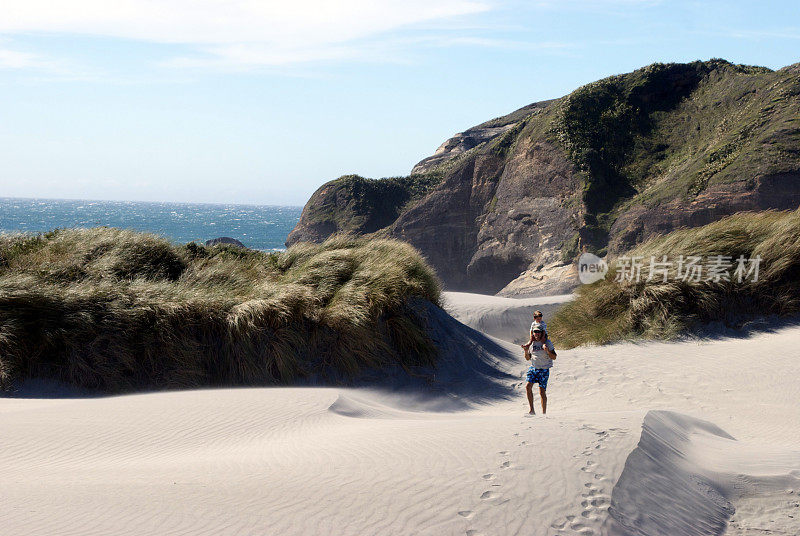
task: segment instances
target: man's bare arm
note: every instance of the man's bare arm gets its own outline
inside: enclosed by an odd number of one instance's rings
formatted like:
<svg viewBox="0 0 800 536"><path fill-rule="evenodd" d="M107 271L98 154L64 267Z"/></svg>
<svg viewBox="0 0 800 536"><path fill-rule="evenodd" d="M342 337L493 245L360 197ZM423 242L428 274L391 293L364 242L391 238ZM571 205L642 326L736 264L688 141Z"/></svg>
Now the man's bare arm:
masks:
<svg viewBox="0 0 800 536"><path fill-rule="evenodd" d="M530 337L529 341L525 344L522 346L526 347L530 347L530 346L534 341L534 337L532 329L530 332Z"/></svg>

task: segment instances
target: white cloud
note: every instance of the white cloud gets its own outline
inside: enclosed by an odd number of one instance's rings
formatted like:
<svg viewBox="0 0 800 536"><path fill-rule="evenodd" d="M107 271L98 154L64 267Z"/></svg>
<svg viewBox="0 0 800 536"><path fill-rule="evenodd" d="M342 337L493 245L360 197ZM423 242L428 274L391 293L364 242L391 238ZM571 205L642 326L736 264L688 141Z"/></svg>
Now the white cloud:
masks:
<svg viewBox="0 0 800 536"><path fill-rule="evenodd" d="M115 2L88 0L65 2L58 0L20 0L4 3L3 15L0 19L0 32L61 32L110 36L166 43L284 43L307 44L344 41L375 34L411 24L485 11L490 7L485 1L475 0L337 0L254 1L250 0L119 0Z"/></svg>
<svg viewBox="0 0 800 536"><path fill-rule="evenodd" d="M789 28L788 29L768 30L757 31L751 30L731 30L727 32L719 32L718 35L724 35L735 38L740 38L757 40L762 39L784 39L795 40L800 39L800 30Z"/></svg>
<svg viewBox="0 0 800 536"><path fill-rule="evenodd" d="M38 67L41 61L40 57L34 54L7 49L0 49L0 68L7 69L20 69L34 67Z"/></svg>
<svg viewBox="0 0 800 536"><path fill-rule="evenodd" d="M556 52L574 48L574 45L556 42L532 42L476 37L462 37L437 34L413 37L386 38L342 44L333 44L318 48L310 47L285 48L254 44L238 44L204 47L201 54L173 58L162 63L164 66L182 68L210 68L244 70L265 65L278 66L314 61L358 60L366 62L405 63L409 61L407 52L412 49L425 48L472 47L518 50Z"/></svg>
<svg viewBox="0 0 800 536"><path fill-rule="evenodd" d="M441 46L472 46L476 47L534 51L563 49L574 48L575 45L563 42L548 41L536 42L493 38L477 37L444 37L435 39L435 43Z"/></svg>
<svg viewBox="0 0 800 536"><path fill-rule="evenodd" d="M230 44L201 47L197 54L177 57L162 62L162 66L181 68L204 68L208 67L239 70L262 66L280 66L315 61L329 61L344 60L395 61L379 51L378 48L385 48L385 44L351 46L346 44L327 44L314 47L288 47L279 45L273 46L267 44L236 43Z"/></svg>
<svg viewBox="0 0 800 536"><path fill-rule="evenodd" d="M45 73L62 75L67 71L65 65L48 58L39 54L7 48L0 48L0 70L30 70Z"/></svg>
<svg viewBox="0 0 800 536"><path fill-rule="evenodd" d="M307 61L352 58L363 54L366 47L349 45L354 41L367 41L381 34L421 24L449 20L490 10L492 0L369 0L261 0L76 0L69 2L58 0L12 0L4 3L0 20L0 34L38 33L93 35L160 43L193 45L208 56L178 59L171 63L190 65L212 61L245 65L277 65Z"/></svg>

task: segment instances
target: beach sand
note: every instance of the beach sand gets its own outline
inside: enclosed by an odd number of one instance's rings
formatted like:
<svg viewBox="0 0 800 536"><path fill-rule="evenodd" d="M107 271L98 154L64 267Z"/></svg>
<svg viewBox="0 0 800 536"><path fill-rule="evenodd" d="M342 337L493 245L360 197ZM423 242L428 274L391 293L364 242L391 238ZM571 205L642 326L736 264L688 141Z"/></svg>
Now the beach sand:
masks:
<svg viewBox="0 0 800 536"><path fill-rule="evenodd" d="M537 415L528 418L524 387L525 364L519 347L499 339L451 342L443 366L469 366L470 357L498 371L492 381L503 383L497 397L475 397L468 384L453 387L436 402L360 388L242 388L150 393L110 397L73 397L60 391L47 398L23 388L22 397L0 399L0 469L3 477L0 525L2 534L100 535L115 534L331 534L530 535L563 534L731 535L800 534L800 391L795 368L800 346L800 327L782 327L750 337L616 345L560 351L550 378L548 416ZM513 341L517 328L505 332L504 323L522 325L525 338L530 308L541 308L547 316L565 297L516 300L447 292L445 306L464 322Z"/></svg>

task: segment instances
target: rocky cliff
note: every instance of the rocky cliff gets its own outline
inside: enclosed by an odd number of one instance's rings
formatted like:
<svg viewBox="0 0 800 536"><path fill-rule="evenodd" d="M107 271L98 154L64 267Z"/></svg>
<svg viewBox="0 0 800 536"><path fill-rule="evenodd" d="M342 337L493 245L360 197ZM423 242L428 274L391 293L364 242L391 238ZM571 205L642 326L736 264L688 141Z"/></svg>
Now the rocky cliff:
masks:
<svg viewBox="0 0 800 536"><path fill-rule="evenodd" d="M800 63L775 71L764 68L732 64L721 59L683 64L657 64L589 84L560 99L531 104L512 113L459 133L414 167L411 176L373 181L350 175L325 184L312 197L286 243L319 241L337 231L393 237L412 243L427 257L449 289L518 295L563 292L576 284L571 262L583 250L611 256L653 236L678 228L700 226L740 210L791 209L800 206Z"/></svg>

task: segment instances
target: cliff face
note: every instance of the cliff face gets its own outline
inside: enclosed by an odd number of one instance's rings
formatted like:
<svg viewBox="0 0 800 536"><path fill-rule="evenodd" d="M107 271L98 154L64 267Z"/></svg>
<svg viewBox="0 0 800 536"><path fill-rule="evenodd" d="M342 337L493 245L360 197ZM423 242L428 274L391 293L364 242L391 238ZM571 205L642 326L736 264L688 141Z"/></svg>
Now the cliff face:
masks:
<svg viewBox="0 0 800 536"><path fill-rule="evenodd" d="M681 227L697 227L741 210L792 209L800 205L800 63L777 71L714 60L684 64L658 64L590 84L560 99L533 104L458 134L443 144L434 154L417 164L409 177L372 181L348 176L326 184L313 195L287 242L319 241L338 231L401 238L418 248L433 265L448 288L510 295L563 292L576 284L570 262L583 250L613 255L655 235Z"/></svg>

